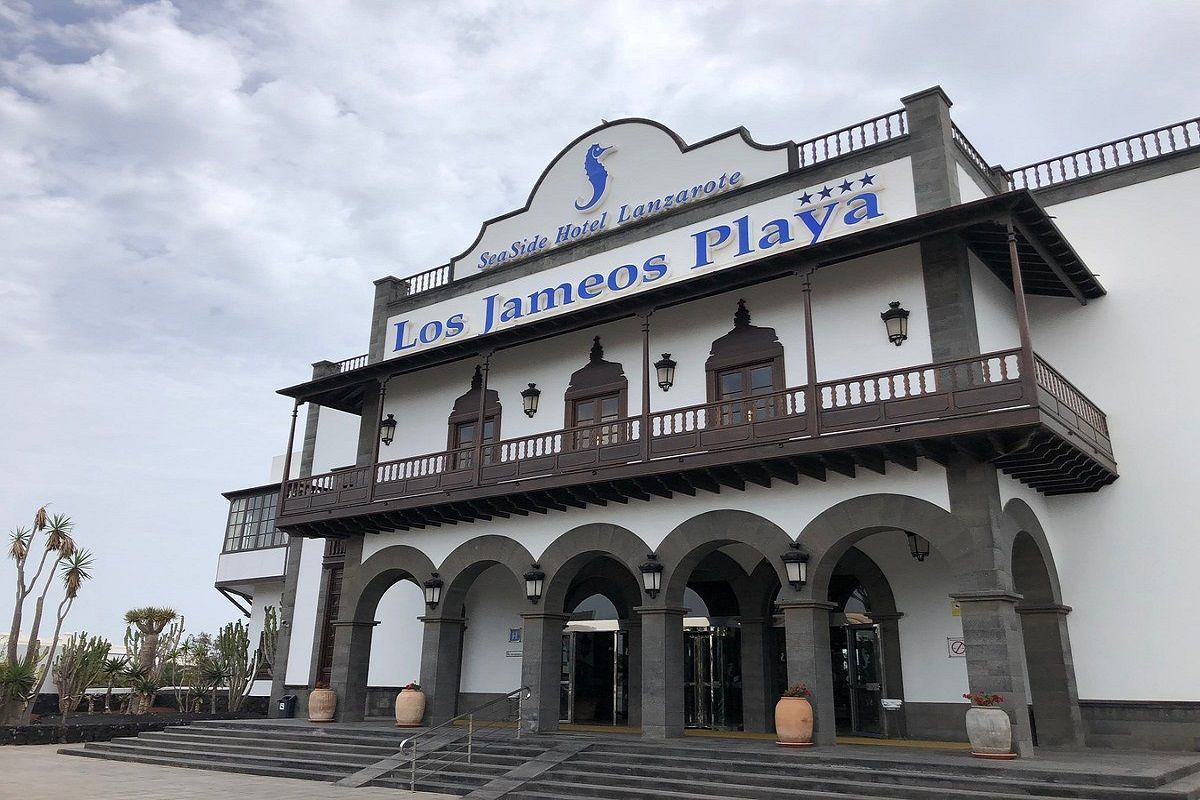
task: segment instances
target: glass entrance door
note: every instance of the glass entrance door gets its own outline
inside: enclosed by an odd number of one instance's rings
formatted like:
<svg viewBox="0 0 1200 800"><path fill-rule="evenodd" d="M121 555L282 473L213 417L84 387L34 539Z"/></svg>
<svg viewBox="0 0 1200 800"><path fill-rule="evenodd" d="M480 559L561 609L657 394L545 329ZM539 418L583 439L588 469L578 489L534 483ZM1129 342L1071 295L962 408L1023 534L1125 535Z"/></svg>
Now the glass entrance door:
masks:
<svg viewBox="0 0 1200 800"><path fill-rule="evenodd" d="M622 726L628 724L628 639L626 630L610 631L567 631L563 636L560 682L560 720L569 723L593 724Z"/></svg>
<svg viewBox="0 0 1200 800"><path fill-rule="evenodd" d="M684 656L684 711L686 727L725 730L739 730L742 726L742 697L740 647L740 629L731 627L685 629Z"/></svg>
<svg viewBox="0 0 1200 800"><path fill-rule="evenodd" d="M851 735L870 736L884 736L881 700L883 693L881 651L878 630L875 625L850 625L830 629L834 695L835 719L839 732Z"/></svg>

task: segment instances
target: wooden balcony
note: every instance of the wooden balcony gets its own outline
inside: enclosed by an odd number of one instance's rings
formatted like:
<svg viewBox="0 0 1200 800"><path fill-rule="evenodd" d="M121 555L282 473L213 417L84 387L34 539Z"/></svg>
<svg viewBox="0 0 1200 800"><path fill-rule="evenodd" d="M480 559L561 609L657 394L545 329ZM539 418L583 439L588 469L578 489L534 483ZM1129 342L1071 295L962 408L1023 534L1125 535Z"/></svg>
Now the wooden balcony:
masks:
<svg viewBox="0 0 1200 800"><path fill-rule="evenodd" d="M598 425L553 431L472 448L433 453L287 481L279 525L294 535L335 537L383 530L419 528L608 503L744 487L748 483L770 486L776 479L798 484L802 477L824 481L829 471L853 477L859 468L883 473L889 463L916 470L921 457L945 464L958 452L989 462L1044 494L1094 492L1118 477L1105 415L1077 389L1037 355L1017 349L826 382L741 401L712 403L661 411Z"/></svg>

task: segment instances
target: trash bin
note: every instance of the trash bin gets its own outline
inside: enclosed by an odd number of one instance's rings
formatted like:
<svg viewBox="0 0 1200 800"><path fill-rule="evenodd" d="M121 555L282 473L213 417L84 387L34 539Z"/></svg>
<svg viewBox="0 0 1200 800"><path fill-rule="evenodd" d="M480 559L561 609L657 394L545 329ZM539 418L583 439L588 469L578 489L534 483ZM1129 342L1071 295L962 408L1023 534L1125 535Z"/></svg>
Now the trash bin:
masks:
<svg viewBox="0 0 1200 800"><path fill-rule="evenodd" d="M295 714L297 702L297 695L284 695L279 699L278 708L280 718L293 718Z"/></svg>

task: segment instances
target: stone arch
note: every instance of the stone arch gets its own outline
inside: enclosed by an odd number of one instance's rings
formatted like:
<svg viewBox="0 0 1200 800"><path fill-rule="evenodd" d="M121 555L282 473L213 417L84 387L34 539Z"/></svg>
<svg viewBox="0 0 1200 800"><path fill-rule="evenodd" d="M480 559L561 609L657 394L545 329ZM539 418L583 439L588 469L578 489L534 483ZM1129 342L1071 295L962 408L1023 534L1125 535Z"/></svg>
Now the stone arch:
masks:
<svg viewBox="0 0 1200 800"><path fill-rule="evenodd" d="M1083 745L1083 730L1067 620L1070 608L1062 603L1061 588L1047 537L1035 513L1023 500L1012 499L1005 505L1004 512L1013 529L1009 545L1009 563L1015 591L1022 597L1016 608L1020 620L1025 656L1034 735L1038 745L1079 746Z"/></svg>
<svg viewBox="0 0 1200 800"><path fill-rule="evenodd" d="M636 604L642 602L639 564L645 561L651 550L640 537L623 527L606 523L589 523L572 529L561 535L544 550L539 561L547 576L541 606L549 613L566 613L567 596L575 579L589 562L598 557L604 557L624 567L634 582L637 592Z"/></svg>
<svg viewBox="0 0 1200 800"><path fill-rule="evenodd" d="M981 557L966 526L949 511L928 501L905 495L887 494L872 494L845 500L825 510L806 525L799 537L800 544L810 553L809 582L803 593L822 600L826 598L833 571L838 562L854 544L874 533L890 530L911 531L927 539L950 566L960 590L969 590L989 585L992 572L989 564Z"/></svg>
<svg viewBox="0 0 1200 800"><path fill-rule="evenodd" d="M524 590L524 575L535 561L528 550L518 542L507 537L489 534L471 539L455 548L442 562L438 569L445 583L440 614L457 616L461 614L466 595L474 581L485 570L495 565L501 565L508 569Z"/></svg>
<svg viewBox="0 0 1200 800"><path fill-rule="evenodd" d="M706 512L686 520L670 532L660 545L657 552L664 566L662 602L676 606L682 603L683 591L695 566L709 554L728 544L746 544L757 550L774 569L780 581L786 583L786 574L778 556L787 550L792 541L791 537L780 527L770 520L750 512L732 509Z"/></svg>
<svg viewBox="0 0 1200 800"><path fill-rule="evenodd" d="M889 581L876 562L856 547L850 547L835 566L834 574L852 575L861 586L871 602L872 613L896 614L897 610L893 592ZM830 602L837 602L844 605L844 600L839 601L830 596Z"/></svg>
<svg viewBox="0 0 1200 800"><path fill-rule="evenodd" d="M341 599L341 619L335 624L341 629L335 636L333 680L339 692L339 721L357 721L363 718L365 711L372 637L377 607L384 593L397 582L408 580L420 586L433 570L433 564L423 552L406 545L392 545L381 550L364 561L355 571L355 579L344 584L345 593ZM351 550L346 557L356 557L357 550Z"/></svg>

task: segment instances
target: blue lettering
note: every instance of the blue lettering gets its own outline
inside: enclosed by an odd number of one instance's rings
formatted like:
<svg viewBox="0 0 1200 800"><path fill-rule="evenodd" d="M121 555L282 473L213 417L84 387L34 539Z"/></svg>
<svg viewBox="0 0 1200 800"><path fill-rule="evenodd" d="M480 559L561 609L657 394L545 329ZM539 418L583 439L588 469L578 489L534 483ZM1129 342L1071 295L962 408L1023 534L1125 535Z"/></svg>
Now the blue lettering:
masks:
<svg viewBox="0 0 1200 800"><path fill-rule="evenodd" d="M836 201L821 207L825 212L823 218L819 220L816 218L814 213L815 209L808 209L793 215L804 223L812 235L809 244L816 243L832 216L833 210L840 204Z"/></svg>
<svg viewBox="0 0 1200 800"><path fill-rule="evenodd" d="M664 254L658 254L647 259L643 265L643 271L642 284L651 283L667 275L669 268L667 264L667 256Z"/></svg>
<svg viewBox="0 0 1200 800"><path fill-rule="evenodd" d="M770 221L762 227L762 231L765 235L761 237L759 244L759 248L764 250L769 249L779 244L791 242L793 238L790 232L790 223L785 219L776 219Z"/></svg>
<svg viewBox="0 0 1200 800"><path fill-rule="evenodd" d="M745 255L754 251L750 244L749 223L749 218L747 214L734 220L738 230L738 249L737 256Z"/></svg>
<svg viewBox="0 0 1200 800"><path fill-rule="evenodd" d="M609 275L607 282L608 287L614 291L622 291L633 285L638 280L638 267L631 264L627 264L616 267ZM627 274L628 280L622 283L618 277L624 272Z"/></svg>
<svg viewBox="0 0 1200 800"><path fill-rule="evenodd" d="M711 265L713 261L710 255L713 250L725 244L728 240L732 232L729 226L719 225L692 235L696 243L696 259L693 268ZM712 238L712 234L716 234L716 239Z"/></svg>
<svg viewBox="0 0 1200 800"><path fill-rule="evenodd" d="M445 338L449 339L457 336L465 331L464 313L456 313L449 317L446 322L446 333Z"/></svg>
<svg viewBox="0 0 1200 800"><path fill-rule="evenodd" d="M871 191L854 196L847 204L847 210L843 218L844 224L851 226L867 219L871 219L883 216L879 208L877 195ZM861 201L860 205L853 205Z"/></svg>
<svg viewBox="0 0 1200 800"><path fill-rule="evenodd" d="M604 275L599 274L590 274L579 282L577 294L580 299L592 299L602 294L605 281Z"/></svg>
<svg viewBox="0 0 1200 800"><path fill-rule="evenodd" d="M433 344L441 338L443 331L443 323L437 320L433 320L425 324L420 331L418 337L423 344Z"/></svg>
<svg viewBox="0 0 1200 800"><path fill-rule="evenodd" d="M742 174L739 170L731 174L729 180L729 184L731 187L738 184L742 177Z"/></svg>
<svg viewBox="0 0 1200 800"><path fill-rule="evenodd" d="M406 332L406 328L408 324L407 320L395 323L396 335L395 334L394 352L398 352L415 347L417 342L404 343L407 338Z"/></svg>
<svg viewBox="0 0 1200 800"><path fill-rule="evenodd" d="M500 317L500 323L506 323L524 316L523 305L520 298L513 298L505 301Z"/></svg>
<svg viewBox="0 0 1200 800"><path fill-rule="evenodd" d="M533 314L543 310L553 309L559 305L571 305L574 301L572 284L564 283L556 287L552 287L544 289L529 295L529 309L528 313ZM518 302L515 317L523 316ZM508 320L502 317L503 322Z"/></svg>
<svg viewBox="0 0 1200 800"><path fill-rule="evenodd" d="M485 297L485 325L482 333L486 334L492 331L496 324L496 311L497 303L502 297L498 294L494 294Z"/></svg>

